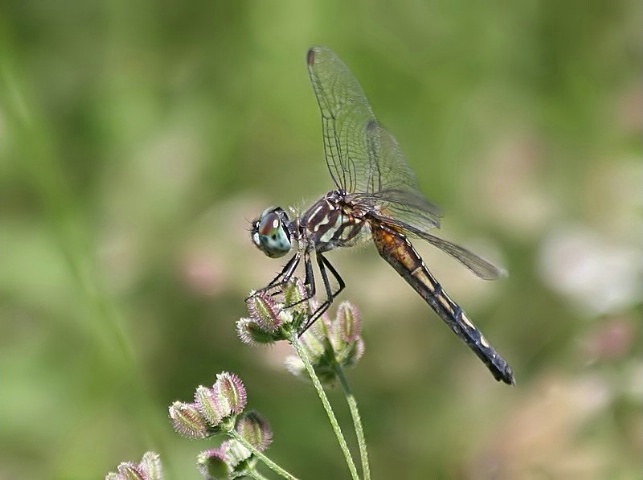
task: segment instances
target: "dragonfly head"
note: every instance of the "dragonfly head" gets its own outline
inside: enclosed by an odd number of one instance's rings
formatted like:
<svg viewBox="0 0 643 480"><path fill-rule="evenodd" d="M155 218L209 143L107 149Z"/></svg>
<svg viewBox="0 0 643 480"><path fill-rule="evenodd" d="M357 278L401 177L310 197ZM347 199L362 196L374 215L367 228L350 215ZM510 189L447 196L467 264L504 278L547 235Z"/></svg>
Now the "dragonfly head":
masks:
<svg viewBox="0 0 643 480"><path fill-rule="evenodd" d="M285 211L279 207L272 207L265 210L258 219L252 222L251 234L254 244L265 254L272 258L282 257L291 251L292 247L292 236L289 229L290 221Z"/></svg>

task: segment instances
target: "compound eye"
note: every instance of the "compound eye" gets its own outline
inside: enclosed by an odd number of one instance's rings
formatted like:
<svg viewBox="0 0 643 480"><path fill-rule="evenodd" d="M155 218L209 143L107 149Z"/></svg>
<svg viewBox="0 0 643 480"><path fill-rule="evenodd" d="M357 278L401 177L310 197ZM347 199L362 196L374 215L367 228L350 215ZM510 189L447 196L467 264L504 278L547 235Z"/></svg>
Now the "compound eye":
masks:
<svg viewBox="0 0 643 480"><path fill-rule="evenodd" d="M260 236L273 236L277 234L281 227L281 220L276 212L272 211L267 213L264 213L258 222L257 229Z"/></svg>
<svg viewBox="0 0 643 480"><path fill-rule="evenodd" d="M274 258L280 257L286 254L291 250L292 246L289 234L278 212L273 209L269 209L262 214L260 218L253 226L253 240L256 246L264 252L268 256Z"/></svg>

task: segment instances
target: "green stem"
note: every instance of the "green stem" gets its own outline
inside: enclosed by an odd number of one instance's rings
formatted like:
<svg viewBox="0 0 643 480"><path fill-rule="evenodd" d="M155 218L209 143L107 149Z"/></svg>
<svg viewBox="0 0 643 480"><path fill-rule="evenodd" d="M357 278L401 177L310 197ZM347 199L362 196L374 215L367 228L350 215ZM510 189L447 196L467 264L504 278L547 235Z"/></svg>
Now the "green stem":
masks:
<svg viewBox="0 0 643 480"><path fill-rule="evenodd" d="M254 470L250 470L247 474L252 478L256 480L268 480L267 478L262 475L258 471Z"/></svg>
<svg viewBox="0 0 643 480"><path fill-rule="evenodd" d="M362 465L363 475L365 480L370 480L370 470L367 447L360 414L358 408L356 399L352 392L349 383L340 364L334 361L336 374L339 379L346 397L350 412L352 417L357 438Z"/></svg>
<svg viewBox="0 0 643 480"><path fill-rule="evenodd" d="M315 373L314 369L306 352L299 340L298 334L294 331L290 337L290 341L300 359L301 359L323 405L336 436L352 477L355 480L359 480L359 475L346 441L332 408L319 379Z"/></svg>
<svg viewBox="0 0 643 480"><path fill-rule="evenodd" d="M285 470L257 449L243 437L235 430L231 430L227 432L228 435L239 442L250 451L269 468L279 475L289 480L296 480L298 479Z"/></svg>

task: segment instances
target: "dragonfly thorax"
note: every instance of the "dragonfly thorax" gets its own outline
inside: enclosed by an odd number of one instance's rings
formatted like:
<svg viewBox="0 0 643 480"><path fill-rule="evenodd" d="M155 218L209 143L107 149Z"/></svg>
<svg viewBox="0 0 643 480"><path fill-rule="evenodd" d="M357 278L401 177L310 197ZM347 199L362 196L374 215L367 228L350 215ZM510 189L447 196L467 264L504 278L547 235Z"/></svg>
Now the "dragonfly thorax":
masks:
<svg viewBox="0 0 643 480"><path fill-rule="evenodd" d="M347 200L347 194L342 190L335 190L328 193L305 212L299 222L299 228L304 242L314 246L315 250L319 253L327 252L336 248L352 246L366 238L370 230L368 225L364 218L363 213L354 208Z"/></svg>
<svg viewBox="0 0 643 480"><path fill-rule="evenodd" d="M252 222L251 234L253 242L263 253L272 258L282 257L291 251L295 234L293 230L293 224L284 210L279 207L271 207L262 212L261 216Z"/></svg>

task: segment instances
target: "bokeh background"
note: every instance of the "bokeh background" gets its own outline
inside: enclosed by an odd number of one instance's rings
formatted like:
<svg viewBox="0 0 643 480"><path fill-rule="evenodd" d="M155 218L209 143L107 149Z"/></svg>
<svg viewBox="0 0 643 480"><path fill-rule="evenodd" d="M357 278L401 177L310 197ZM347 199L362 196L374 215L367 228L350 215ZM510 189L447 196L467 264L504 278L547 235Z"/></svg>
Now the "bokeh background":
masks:
<svg viewBox="0 0 643 480"><path fill-rule="evenodd" d="M304 65L308 46L325 43L341 56L361 82L379 118L396 134L428 197L446 211L441 234L506 266L511 276L497 282L482 282L438 250L417 244L432 270L515 369L516 387L496 383L486 369L371 247L329 255L349 285L342 296L362 309L367 355L349 375L362 410L374 478L497 479L640 479L643 373L641 358L641 5L634 1L386 2L65 1L3 2L0 6L0 479L100 479L124 460L138 460L147 449L161 453L167 478L196 479L195 455L216 443L178 438L167 419L167 406L174 400L189 401L197 384L211 384L220 370L235 371L246 382L250 404L271 420L275 438L269 455L300 478L349 478L322 409L310 386L286 373L281 363L288 347L250 348L237 341L234 322L246 314L243 300L250 290L266 285L282 264L257 252L248 238L249 221L269 205L305 206L332 187L323 159L319 113ZM330 393L343 423L351 424L337 388Z"/></svg>

